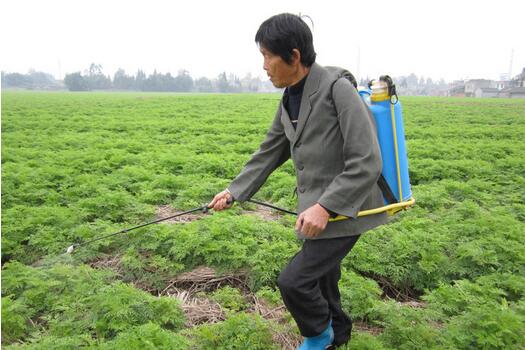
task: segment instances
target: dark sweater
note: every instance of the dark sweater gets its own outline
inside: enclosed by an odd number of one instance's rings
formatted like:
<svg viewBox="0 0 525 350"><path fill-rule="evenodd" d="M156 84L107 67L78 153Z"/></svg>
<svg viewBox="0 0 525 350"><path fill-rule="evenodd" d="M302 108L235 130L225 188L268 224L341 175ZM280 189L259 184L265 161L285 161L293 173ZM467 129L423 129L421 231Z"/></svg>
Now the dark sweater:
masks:
<svg viewBox="0 0 525 350"><path fill-rule="evenodd" d="M301 101L305 83L308 76L307 74L303 79L294 85L286 88L284 93L283 100L284 105L290 117L294 130L296 127L300 109Z"/></svg>

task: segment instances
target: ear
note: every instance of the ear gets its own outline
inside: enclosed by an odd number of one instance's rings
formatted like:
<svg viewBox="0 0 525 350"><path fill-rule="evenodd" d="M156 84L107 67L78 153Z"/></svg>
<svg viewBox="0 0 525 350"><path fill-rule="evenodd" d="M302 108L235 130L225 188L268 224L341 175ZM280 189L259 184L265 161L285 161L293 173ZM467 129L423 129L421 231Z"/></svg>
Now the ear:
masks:
<svg viewBox="0 0 525 350"><path fill-rule="evenodd" d="M299 50L297 49L293 49L292 52L292 63L293 65L302 63L301 62L301 54Z"/></svg>

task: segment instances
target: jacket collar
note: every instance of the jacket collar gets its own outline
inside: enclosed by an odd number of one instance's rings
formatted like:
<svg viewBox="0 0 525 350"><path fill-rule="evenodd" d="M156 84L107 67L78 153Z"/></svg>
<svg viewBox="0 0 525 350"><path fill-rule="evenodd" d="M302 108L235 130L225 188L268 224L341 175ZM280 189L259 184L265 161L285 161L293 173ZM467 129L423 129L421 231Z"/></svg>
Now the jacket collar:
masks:
<svg viewBox="0 0 525 350"><path fill-rule="evenodd" d="M297 127L295 131L295 137L293 141L294 145L300 137L301 134L310 115L311 110L312 106L311 101L312 97L317 93L319 89L321 76L322 72L322 68L319 64L315 63L310 67L310 71L306 80L305 84L299 112L298 121Z"/></svg>

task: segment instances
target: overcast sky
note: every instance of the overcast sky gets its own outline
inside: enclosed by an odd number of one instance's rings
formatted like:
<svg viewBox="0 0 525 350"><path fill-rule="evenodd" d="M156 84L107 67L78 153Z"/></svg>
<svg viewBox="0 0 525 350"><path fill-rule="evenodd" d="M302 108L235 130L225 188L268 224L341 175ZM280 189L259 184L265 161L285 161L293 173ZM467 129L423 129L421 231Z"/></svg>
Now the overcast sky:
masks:
<svg viewBox="0 0 525 350"><path fill-rule="evenodd" d="M262 68L262 59L254 41L254 36L261 22L272 15L284 12L307 14L313 19L314 44L319 64L343 66L361 77L375 77L382 74L397 76L409 74L447 80L474 78L499 79L501 73L508 73L513 49L512 76L518 74L525 66L525 0L475 1L468 0L412 1L399 0L395 1L306 1L283 0L233 1L170 1L150 0L146 1L56 0L2 0L0 22L1 44L0 67L3 71L26 73L30 68L51 73L57 77L87 68L91 62L100 63L105 73L112 75L120 67L133 74L140 68L149 74L155 69L160 72L176 74L179 69L187 69L194 78L202 76L215 77L224 70L242 77L247 73L267 79Z"/></svg>

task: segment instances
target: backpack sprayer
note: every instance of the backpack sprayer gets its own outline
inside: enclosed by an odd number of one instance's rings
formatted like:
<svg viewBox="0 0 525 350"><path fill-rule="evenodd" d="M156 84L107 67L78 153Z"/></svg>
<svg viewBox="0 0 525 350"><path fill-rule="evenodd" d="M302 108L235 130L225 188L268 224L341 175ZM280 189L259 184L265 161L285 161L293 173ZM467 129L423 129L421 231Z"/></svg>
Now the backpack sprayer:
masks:
<svg viewBox="0 0 525 350"><path fill-rule="evenodd" d="M384 206L373 210L372 214L377 212L386 211L390 216L401 210L414 205L415 201L413 197L410 185L405 137L401 104L398 98L395 84L389 75L383 75L379 79L370 81L367 88L358 89L360 96L369 107L376 123L378 140L381 152L383 167L378 183L383 193L384 201Z"/></svg>
<svg viewBox="0 0 525 350"><path fill-rule="evenodd" d="M398 98L396 87L390 76L386 75L381 76L378 81L372 80L368 83L368 87L358 87L356 78L349 71L338 67L325 67L338 78L346 78L357 89L362 100L370 110L377 129L377 136L382 158L382 172L377 182L382 192L384 201L383 206L375 208L359 211L357 215L359 217L386 212L388 215L392 215L415 204L410 185L406 147L401 104ZM346 216L339 215L329 221L348 220Z"/></svg>
<svg viewBox="0 0 525 350"><path fill-rule="evenodd" d="M380 147L383 165L382 172L378 180L378 184L383 194L384 206L358 212L358 217L384 212L392 215L415 204L415 200L412 196L409 178L408 166L401 105L398 98L395 85L389 75L380 76L379 81L374 80L370 81L367 88L358 88L356 80L350 72L344 71L339 75L349 80L358 91L363 101L371 110L377 129L378 142ZM77 248L94 242L103 239L180 216L199 211L206 213L210 210L207 204L178 214L146 223L81 243L70 245L66 251L69 255ZM297 215L297 213L262 202L250 199L249 202L265 206L288 214ZM350 219L345 216L340 215L328 220L331 222ZM229 200L228 204L234 202Z"/></svg>

